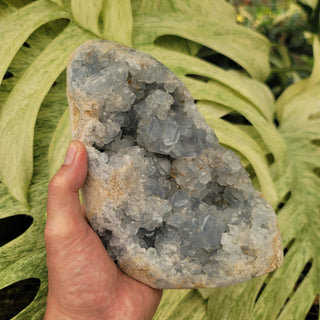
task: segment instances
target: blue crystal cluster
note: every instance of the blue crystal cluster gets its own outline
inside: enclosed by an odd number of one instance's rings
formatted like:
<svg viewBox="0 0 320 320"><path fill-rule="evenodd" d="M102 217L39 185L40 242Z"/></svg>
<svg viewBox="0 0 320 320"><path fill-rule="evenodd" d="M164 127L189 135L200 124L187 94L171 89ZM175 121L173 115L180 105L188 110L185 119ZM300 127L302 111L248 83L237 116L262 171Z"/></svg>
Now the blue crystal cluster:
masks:
<svg viewBox="0 0 320 320"><path fill-rule="evenodd" d="M77 105L83 126L75 136L85 143L88 151L89 173L84 191L84 198L90 211L95 206L85 194L93 181L99 181L105 189L100 212L89 212L89 219L92 226L100 236L111 256L124 271L155 287L176 287L179 280L183 287L199 286L204 283L210 286L230 284L227 274L228 264L237 253L237 263L251 263L258 259L259 254L255 247L255 239L244 238L249 231L261 232L261 236L265 240L274 226L270 221L273 211L260 197L252 186L248 175L233 152L220 146L213 130L207 125L186 88L167 68L151 57L128 48L110 42L97 41L87 44L73 59L68 70L69 103ZM136 267L153 270L152 281L140 278L130 268ZM244 244L233 242L233 234L242 234ZM262 210L268 213L255 220L255 216ZM234 283L249 277L242 275Z"/></svg>

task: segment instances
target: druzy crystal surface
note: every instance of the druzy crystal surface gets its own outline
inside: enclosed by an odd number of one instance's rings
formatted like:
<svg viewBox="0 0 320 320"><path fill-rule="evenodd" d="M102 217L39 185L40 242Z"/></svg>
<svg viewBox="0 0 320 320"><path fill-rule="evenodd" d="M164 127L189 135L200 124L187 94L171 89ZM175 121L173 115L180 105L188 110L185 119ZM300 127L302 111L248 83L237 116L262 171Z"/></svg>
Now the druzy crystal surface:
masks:
<svg viewBox="0 0 320 320"><path fill-rule="evenodd" d="M88 153L88 175L82 191L88 218L92 227L99 235L110 255L122 270L130 276L156 288L216 287L230 285L262 275L275 269L281 264L282 258L281 242L274 212L271 207L253 187L247 173L234 153L220 146L214 131L208 126L197 109L193 99L181 81L163 65L150 56L113 42L96 40L82 45L73 55L68 68L68 97L71 117L73 138L84 142Z"/></svg>

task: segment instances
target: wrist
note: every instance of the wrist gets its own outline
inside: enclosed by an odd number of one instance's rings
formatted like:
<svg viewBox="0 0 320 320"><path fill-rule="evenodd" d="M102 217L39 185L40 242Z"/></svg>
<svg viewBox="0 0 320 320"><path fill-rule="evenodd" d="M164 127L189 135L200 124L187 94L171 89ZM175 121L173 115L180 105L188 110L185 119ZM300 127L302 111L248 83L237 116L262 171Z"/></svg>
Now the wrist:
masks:
<svg viewBox="0 0 320 320"><path fill-rule="evenodd" d="M51 303L50 304L48 300L44 317L44 320L65 320L75 320L75 318L70 317L70 316L58 309L52 306Z"/></svg>
<svg viewBox="0 0 320 320"><path fill-rule="evenodd" d="M100 317L97 318L97 315L91 315L90 312L85 312L79 313L75 311L65 310L61 308L55 303L52 300L48 299L47 301L46 312L45 310L44 320L91 320L104 319Z"/></svg>

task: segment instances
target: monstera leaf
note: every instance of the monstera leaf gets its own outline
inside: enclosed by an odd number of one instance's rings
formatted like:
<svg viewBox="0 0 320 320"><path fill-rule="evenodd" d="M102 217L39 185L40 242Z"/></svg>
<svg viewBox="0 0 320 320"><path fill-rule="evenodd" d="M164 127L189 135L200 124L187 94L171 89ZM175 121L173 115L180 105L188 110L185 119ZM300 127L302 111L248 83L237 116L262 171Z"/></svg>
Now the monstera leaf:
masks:
<svg viewBox="0 0 320 320"><path fill-rule="evenodd" d="M46 211L46 196L49 179L61 165L70 137L69 115L67 110L65 68L71 52L86 40L99 38L117 41L149 53L166 65L184 81L197 101L198 107L215 130L222 144L238 153L257 187L277 210L285 251L284 265L273 274L232 287L215 289L166 291L154 319L304 319L320 291L320 211L320 183L319 179L320 157L320 53L318 37L314 39L315 64L311 78L291 85L275 103L270 91L262 82L269 74L268 56L269 42L259 34L236 24L234 9L225 1L143 0L96 1L73 0L0 0L0 146L0 294L3 302L9 300L14 290L23 302L15 312L0 310L0 319L41 319L44 312L47 289L47 278L43 235ZM224 70L199 58L201 47L213 54L223 54L243 71Z"/></svg>

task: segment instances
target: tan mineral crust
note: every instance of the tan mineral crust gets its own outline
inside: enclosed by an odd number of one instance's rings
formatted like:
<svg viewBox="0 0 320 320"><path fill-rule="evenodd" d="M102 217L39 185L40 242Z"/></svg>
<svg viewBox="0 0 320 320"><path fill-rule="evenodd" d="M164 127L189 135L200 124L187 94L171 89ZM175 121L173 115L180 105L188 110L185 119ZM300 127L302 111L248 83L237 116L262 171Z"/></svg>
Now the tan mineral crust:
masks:
<svg viewBox="0 0 320 320"><path fill-rule="evenodd" d="M67 88L72 127L72 138L83 142L88 152L88 175L82 190L85 207L91 226L100 237L110 255L121 270L130 276L154 288L197 288L226 286L245 281L272 271L282 265L283 253L279 231L273 209L253 187L247 173L234 153L220 146L215 134L198 111L192 97L181 81L162 64L148 55L110 41L95 40L85 43L74 52L67 71Z"/></svg>

